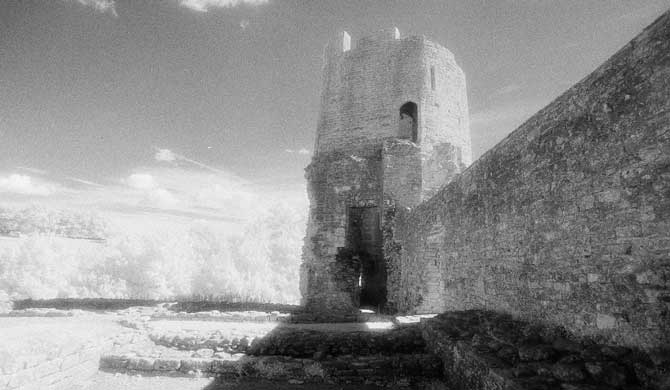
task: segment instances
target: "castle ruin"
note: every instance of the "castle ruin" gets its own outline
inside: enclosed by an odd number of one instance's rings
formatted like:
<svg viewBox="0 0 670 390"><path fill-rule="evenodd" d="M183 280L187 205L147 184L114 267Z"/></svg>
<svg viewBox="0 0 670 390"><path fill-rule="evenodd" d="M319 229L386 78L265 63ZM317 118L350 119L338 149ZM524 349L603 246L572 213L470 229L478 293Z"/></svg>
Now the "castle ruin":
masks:
<svg viewBox="0 0 670 390"><path fill-rule="evenodd" d="M471 153L465 75L455 62L453 54L441 46L422 37L401 38L397 29L389 29L359 40L352 50L349 36L345 31L326 47L323 74L323 88L314 157L307 170L311 206L307 240L304 255L302 291L307 307L342 312L361 306L384 307L387 303L387 265L385 227L392 223L393 210L399 207L413 207L436 193L439 188L471 163Z"/></svg>
<svg viewBox="0 0 670 390"><path fill-rule="evenodd" d="M360 39L354 48L345 32L325 49L323 89L314 158L307 168L310 213L301 274L301 290L305 309L325 318L341 316L366 306L404 313L422 313L477 309L508 313L521 319L560 326L576 334L643 349L670 348L670 12L665 13L621 50L471 164L465 77L449 51L423 37L400 38L397 28Z"/></svg>

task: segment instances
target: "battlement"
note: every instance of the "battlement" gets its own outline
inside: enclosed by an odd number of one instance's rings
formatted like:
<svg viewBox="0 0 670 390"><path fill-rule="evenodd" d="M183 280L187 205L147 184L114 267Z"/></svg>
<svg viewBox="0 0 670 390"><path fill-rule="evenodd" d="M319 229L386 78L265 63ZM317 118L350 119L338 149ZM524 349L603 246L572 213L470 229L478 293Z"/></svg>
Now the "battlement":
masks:
<svg viewBox="0 0 670 390"><path fill-rule="evenodd" d="M356 43L356 47L360 48L364 47L369 44L378 44L384 42L389 42L401 39L400 38L400 33L397 27L392 27L394 28L380 30L368 35L362 37L358 39Z"/></svg>
<svg viewBox="0 0 670 390"><path fill-rule="evenodd" d="M349 34L345 31L341 31L324 46L324 59L331 57L340 55L345 52L349 51L351 47L351 38Z"/></svg>
<svg viewBox="0 0 670 390"><path fill-rule="evenodd" d="M450 51L441 45L428 39L422 35L414 35L402 37L397 27L392 27L374 32L361 37L357 39L352 47L352 37L347 31L339 31L326 45L324 49L324 63L333 58L344 57L348 54L352 56L355 52L382 45L395 43L409 45L407 44L425 45L443 53L447 57L453 60L454 56Z"/></svg>

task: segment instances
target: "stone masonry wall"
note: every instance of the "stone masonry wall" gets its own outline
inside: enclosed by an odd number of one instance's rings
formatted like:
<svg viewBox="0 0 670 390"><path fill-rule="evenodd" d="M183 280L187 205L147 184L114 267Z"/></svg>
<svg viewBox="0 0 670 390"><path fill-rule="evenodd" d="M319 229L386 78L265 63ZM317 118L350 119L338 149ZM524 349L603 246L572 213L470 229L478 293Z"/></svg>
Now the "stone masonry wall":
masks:
<svg viewBox="0 0 670 390"><path fill-rule="evenodd" d="M610 342L650 349L670 346L670 11L596 70L526 122L431 199L417 207L398 225L403 249L392 268L399 269L400 275L388 278L390 298L401 310L420 312L480 308L508 312L523 318L561 325L578 334L601 337Z"/></svg>
<svg viewBox="0 0 670 390"><path fill-rule="evenodd" d="M394 139L384 142L382 153L382 163L383 191L385 199L392 199L399 205L410 207L417 205L421 200L421 183L422 179L421 164L421 155L419 147L414 143L408 140Z"/></svg>
<svg viewBox="0 0 670 390"><path fill-rule="evenodd" d="M346 231L348 220L348 207L379 207L381 199L381 154L374 145L342 153L333 153L315 157L307 169L308 193L310 200L310 211L301 267L301 291L304 305L311 311L337 315L337 311L344 312L352 311L357 304L355 294L357 288L360 264L354 263L343 250L346 246Z"/></svg>

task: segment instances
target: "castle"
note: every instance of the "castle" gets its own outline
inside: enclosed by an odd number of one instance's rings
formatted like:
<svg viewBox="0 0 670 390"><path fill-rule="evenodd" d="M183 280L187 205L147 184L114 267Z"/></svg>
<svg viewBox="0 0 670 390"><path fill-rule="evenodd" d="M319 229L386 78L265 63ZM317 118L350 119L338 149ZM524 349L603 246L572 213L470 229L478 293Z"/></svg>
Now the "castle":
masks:
<svg viewBox="0 0 670 390"><path fill-rule="evenodd" d="M408 313L474 309L502 311L524 319L559 325L579 335L599 337L609 342L645 348L670 348L670 77L670 11L593 72L523 124L472 164L465 77L449 51L424 37L401 37L396 28L359 39L354 48L348 34L342 33L325 47L321 105L314 156L306 170L310 208L301 272L301 290L304 308L322 318L340 318L365 307Z"/></svg>

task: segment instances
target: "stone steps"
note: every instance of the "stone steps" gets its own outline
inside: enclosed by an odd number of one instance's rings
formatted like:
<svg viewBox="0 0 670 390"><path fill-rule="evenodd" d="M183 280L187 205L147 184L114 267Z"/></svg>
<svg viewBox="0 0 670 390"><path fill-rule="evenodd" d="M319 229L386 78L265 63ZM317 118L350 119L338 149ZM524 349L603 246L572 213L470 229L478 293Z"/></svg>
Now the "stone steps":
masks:
<svg viewBox="0 0 670 390"><path fill-rule="evenodd" d="M231 360L212 358L170 357L160 358L146 357L129 354L106 354L100 358L100 367L102 371L132 374L177 376L184 375L199 375L229 378L254 378L308 382L345 383L362 383L381 384L405 382L410 383L431 379L441 378L441 361L437 356L425 353L419 354L368 355L364 356L342 355L321 360L296 358L285 356L237 356Z"/></svg>
<svg viewBox="0 0 670 390"><path fill-rule="evenodd" d="M151 315L151 320L197 321L239 322L253 322L262 323L269 322L273 323L278 322L288 322L291 315L288 313L281 313L277 311L271 312L248 311L240 312L221 312L213 309L212 311L191 313L185 312L161 311Z"/></svg>
<svg viewBox="0 0 670 390"><path fill-rule="evenodd" d="M282 355L301 358L315 358L319 359L328 356L351 355L363 356L381 354L387 355L396 354L425 353L426 346L418 326L406 326L382 332L368 332L362 331L342 332L289 328L278 328L261 338L255 339L246 353L253 355Z"/></svg>

